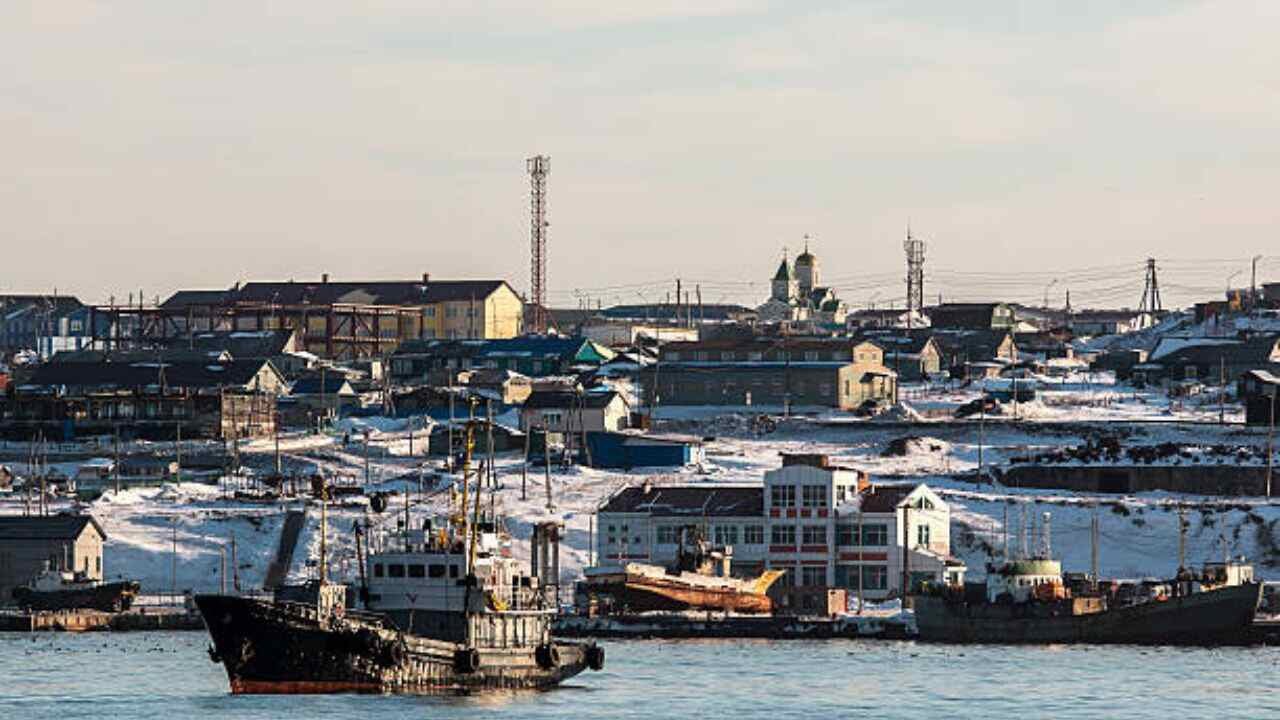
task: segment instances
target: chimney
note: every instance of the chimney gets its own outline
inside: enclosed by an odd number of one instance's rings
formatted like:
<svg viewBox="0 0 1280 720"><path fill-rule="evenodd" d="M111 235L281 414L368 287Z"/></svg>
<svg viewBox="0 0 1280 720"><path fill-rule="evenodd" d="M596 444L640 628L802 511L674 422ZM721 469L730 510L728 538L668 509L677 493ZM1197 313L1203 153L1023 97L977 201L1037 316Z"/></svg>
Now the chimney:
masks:
<svg viewBox="0 0 1280 720"><path fill-rule="evenodd" d="M425 285L429 284L430 278L430 273L422 273L422 284Z"/></svg>
<svg viewBox="0 0 1280 720"><path fill-rule="evenodd" d="M323 273L321 277L321 280L322 284L327 284L329 281L329 274L327 273Z"/></svg>

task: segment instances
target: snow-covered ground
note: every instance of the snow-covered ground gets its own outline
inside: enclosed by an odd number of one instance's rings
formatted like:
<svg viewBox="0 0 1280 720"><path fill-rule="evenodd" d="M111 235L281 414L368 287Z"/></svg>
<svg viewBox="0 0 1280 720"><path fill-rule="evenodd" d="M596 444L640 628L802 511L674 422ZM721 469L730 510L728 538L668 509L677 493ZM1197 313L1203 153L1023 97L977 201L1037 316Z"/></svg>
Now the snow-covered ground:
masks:
<svg viewBox="0 0 1280 720"><path fill-rule="evenodd" d="M615 471L584 468L554 469L551 478L554 512L568 527L561 560L566 575L575 575L588 560L590 518L595 508L619 487L635 482L759 482L764 471L778 466L780 452L827 452L839 463L860 467L885 481L911 479L934 485L953 507L952 551L979 577L987 560L1003 551L1007 510L1010 546L1017 551L1023 514L1034 525L1049 511L1053 550L1070 570L1089 568L1091 515L1101 518L1101 570L1105 576L1169 575L1176 565L1178 505L1187 506L1187 558L1194 563L1244 554L1256 563L1261 577L1280 580L1280 553L1274 540L1280 509L1263 498L1226 499L1153 493L1125 497L1011 489L959 479L977 469L980 437L984 465L1005 465L1009 458L1084 444L1079 423L1105 423L1128 444L1265 445L1266 436L1230 423L1240 418L1239 406L1227 406L1226 425L1217 425L1218 405L1175 404L1166 398L1108 384L1068 383L1046 389L1036 401L1019 404L1017 423L1010 405L1001 419L955 421L938 419L916 423L837 420L831 412L779 420L773 432L761 432L746 414L689 410L670 413L658 428L708 436L706 465L696 468ZM275 551L286 509L307 509L307 522L291 567L294 580L310 576L319 553L319 505L301 499L268 504L236 496L250 481L226 477L216 485L189 483L111 492L82 507L100 520L109 535L105 560L106 575L140 578L148 592L218 589L224 552L229 569L232 537L242 587L260 586ZM369 475L381 489L410 490L413 522L448 510L448 483L433 459L428 466L408 454L407 422L366 417L332 435L292 435L280 443L287 468L363 481L366 459L362 433L370 430ZM530 524L549 517L543 470L531 467L525 480L519 456L511 454L497 458L498 489L493 500L508 518L518 557L526 557ZM403 495L397 495L386 513L372 515L363 496L331 504L328 514L330 567L335 577L356 577L353 523L366 518L393 530L403 508ZM909 402L925 409L951 409L976 396L974 390L916 393ZM274 440L242 443L244 462L266 473L273 459ZM23 497L0 495L0 514L22 513ZM884 453L892 441L915 436L898 455ZM352 431L348 447L341 441L345 431ZM71 509L63 499L53 509Z"/></svg>

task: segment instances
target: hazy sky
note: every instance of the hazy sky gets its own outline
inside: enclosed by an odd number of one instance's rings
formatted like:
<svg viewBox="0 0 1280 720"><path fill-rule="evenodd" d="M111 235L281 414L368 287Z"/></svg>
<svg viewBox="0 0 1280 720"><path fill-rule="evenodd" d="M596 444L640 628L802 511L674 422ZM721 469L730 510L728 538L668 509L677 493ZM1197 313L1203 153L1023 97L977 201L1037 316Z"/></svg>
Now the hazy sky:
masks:
<svg viewBox="0 0 1280 720"><path fill-rule="evenodd" d="M928 297L1036 299L1054 278L1052 303L1071 287L1075 304L1137 304L1145 256L1161 257L1166 300L1187 301L1222 287L1258 253L1264 277L1280 280L1277 185L1280 156L1280 2L841 2L532 0L528 2L393 0L239 2L234 0L10 0L0 4L0 292L60 290L96 302L143 288L148 298L182 287L222 287L248 279L355 279L505 277L522 293L528 286L528 183L523 159L537 152L551 155L549 283L555 305L575 305L575 288L607 304L659 299L677 275L702 284L704 300L761 301L784 246L796 253L808 232L828 278L853 303L900 301L904 224L928 241Z"/></svg>

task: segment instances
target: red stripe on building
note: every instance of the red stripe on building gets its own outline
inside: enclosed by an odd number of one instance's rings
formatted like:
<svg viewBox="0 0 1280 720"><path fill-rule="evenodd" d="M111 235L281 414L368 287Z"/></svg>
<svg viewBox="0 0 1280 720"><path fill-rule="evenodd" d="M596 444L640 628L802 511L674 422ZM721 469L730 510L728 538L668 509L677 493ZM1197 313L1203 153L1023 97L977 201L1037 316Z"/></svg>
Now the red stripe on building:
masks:
<svg viewBox="0 0 1280 720"><path fill-rule="evenodd" d="M856 552L843 552L839 553L839 560L851 561L861 560L870 561L887 561L887 553L881 552L867 552L860 555Z"/></svg>
<svg viewBox="0 0 1280 720"><path fill-rule="evenodd" d="M799 551L805 553L827 553L827 546L825 545L802 545Z"/></svg>

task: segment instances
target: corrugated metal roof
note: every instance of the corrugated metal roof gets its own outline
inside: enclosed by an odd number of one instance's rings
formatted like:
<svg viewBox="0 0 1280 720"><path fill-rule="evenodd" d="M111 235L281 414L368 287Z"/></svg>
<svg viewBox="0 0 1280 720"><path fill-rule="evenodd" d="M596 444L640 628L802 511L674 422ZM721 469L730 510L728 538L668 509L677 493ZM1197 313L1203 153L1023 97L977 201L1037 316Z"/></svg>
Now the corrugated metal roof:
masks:
<svg viewBox="0 0 1280 720"><path fill-rule="evenodd" d="M91 515L55 515L46 517L30 516L0 516L0 540L71 540L77 538L88 524L92 524L104 540L107 535L98 522Z"/></svg>
<svg viewBox="0 0 1280 720"><path fill-rule="evenodd" d="M764 495L763 486L649 486L647 493L644 485L626 487L617 493L601 508L601 512L648 513L655 516L720 517L762 517L764 512Z"/></svg>

